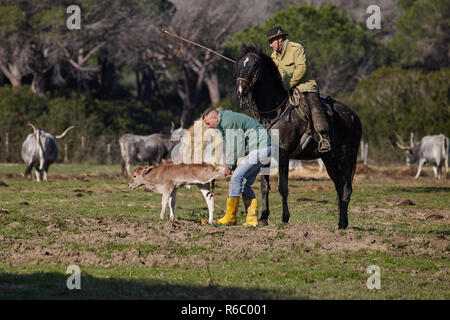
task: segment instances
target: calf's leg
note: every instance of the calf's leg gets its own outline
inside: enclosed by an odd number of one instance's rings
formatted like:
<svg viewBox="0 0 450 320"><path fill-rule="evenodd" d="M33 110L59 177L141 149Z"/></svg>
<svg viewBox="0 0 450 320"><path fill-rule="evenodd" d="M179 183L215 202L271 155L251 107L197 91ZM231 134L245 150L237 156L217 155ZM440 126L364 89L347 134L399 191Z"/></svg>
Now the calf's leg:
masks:
<svg viewBox="0 0 450 320"><path fill-rule="evenodd" d="M165 213L167 205L168 204L171 193L171 189L170 191L164 191L162 197L162 201L161 203L162 207L160 215L160 219L163 220L164 220L165 216Z"/></svg>
<svg viewBox="0 0 450 320"><path fill-rule="evenodd" d="M204 196L205 199L208 207L209 216L208 223L211 224L213 223L214 215L214 197L209 187L209 184L204 184L206 185L201 185L199 186L203 196Z"/></svg>
<svg viewBox="0 0 450 320"><path fill-rule="evenodd" d="M171 193L169 199L170 218L171 221L174 221L174 213L176 198L176 193L177 189L174 189Z"/></svg>

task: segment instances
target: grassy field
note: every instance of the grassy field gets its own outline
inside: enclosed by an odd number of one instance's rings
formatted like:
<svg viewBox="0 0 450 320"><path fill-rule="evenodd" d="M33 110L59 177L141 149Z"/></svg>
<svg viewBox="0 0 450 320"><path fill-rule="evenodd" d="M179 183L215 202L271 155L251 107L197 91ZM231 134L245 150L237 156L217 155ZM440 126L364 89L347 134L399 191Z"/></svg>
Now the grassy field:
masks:
<svg viewBox="0 0 450 320"><path fill-rule="evenodd" d="M54 164L50 169L48 182L38 183L25 180L21 175L25 167L20 164L0 164L0 299L82 299L93 298L116 299L450 299L450 179L435 181L429 168L419 180L413 180L414 169L360 167L355 177L354 190L349 211L349 229L337 230L337 215L336 196L333 185L325 173L317 173L313 167L291 174L289 203L292 218L289 224L281 224L281 198L277 192L276 177L272 180L270 199L271 214L268 227L251 229L202 225L199 220L207 216L206 204L198 188L178 190L175 222L159 220L161 196L144 190L128 190L128 179L119 176L120 166ZM224 213L228 184L225 179L216 182L216 217ZM81 271L81 290L69 290L66 285L68 265L78 265ZM372 275L366 272L370 265L379 266L381 288L369 290L365 282ZM244 221L244 208L241 202L238 224ZM259 178L255 190L259 198Z"/></svg>

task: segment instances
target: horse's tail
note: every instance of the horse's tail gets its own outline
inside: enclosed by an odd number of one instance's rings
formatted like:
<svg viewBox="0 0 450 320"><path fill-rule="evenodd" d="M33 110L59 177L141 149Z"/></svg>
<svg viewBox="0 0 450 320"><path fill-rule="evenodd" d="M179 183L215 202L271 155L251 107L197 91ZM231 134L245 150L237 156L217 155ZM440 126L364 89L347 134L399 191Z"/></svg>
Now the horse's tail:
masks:
<svg viewBox="0 0 450 320"><path fill-rule="evenodd" d="M354 146L354 162L352 176L351 178L353 182L353 179L355 174L357 162L357 158L361 142L362 134L362 124L360 119L357 115L356 112L353 117L353 121L357 130L357 134L355 134Z"/></svg>
<svg viewBox="0 0 450 320"><path fill-rule="evenodd" d="M348 146L349 148L348 152L351 153L350 162L352 169L350 177L352 182L353 181L356 170L357 159L362 135L362 124L360 119L356 112L346 105L336 100L333 100L333 110L335 117L337 113L337 115L343 120L342 118L347 118L347 121L344 121L344 123L351 123L347 126L347 130L351 130L352 134L348 137L347 137L349 144ZM336 126L336 121L333 121L333 126Z"/></svg>
<svg viewBox="0 0 450 320"><path fill-rule="evenodd" d="M356 173L357 159L358 149L356 149L355 153L352 160L352 167L353 167L351 175L351 181L355 180L354 179L355 171Z"/></svg>

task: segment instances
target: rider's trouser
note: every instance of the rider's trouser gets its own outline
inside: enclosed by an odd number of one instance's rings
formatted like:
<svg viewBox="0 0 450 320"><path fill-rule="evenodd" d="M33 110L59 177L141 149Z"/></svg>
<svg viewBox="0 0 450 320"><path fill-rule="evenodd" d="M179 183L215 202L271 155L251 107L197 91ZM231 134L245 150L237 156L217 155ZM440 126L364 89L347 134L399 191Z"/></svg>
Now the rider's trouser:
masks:
<svg viewBox="0 0 450 320"><path fill-rule="evenodd" d="M306 97L311 110L311 114L312 120L315 130L325 137L329 137L329 125L325 113L325 109L320 101L319 94L311 92L304 93Z"/></svg>

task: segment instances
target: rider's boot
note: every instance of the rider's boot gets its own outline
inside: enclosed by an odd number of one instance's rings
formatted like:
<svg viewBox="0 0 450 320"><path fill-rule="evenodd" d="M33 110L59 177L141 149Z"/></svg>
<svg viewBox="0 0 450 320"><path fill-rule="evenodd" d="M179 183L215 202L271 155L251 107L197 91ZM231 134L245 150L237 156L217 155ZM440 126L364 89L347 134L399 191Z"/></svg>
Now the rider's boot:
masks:
<svg viewBox="0 0 450 320"><path fill-rule="evenodd" d="M319 135L320 139L318 148L320 153L331 151L331 141L329 135L329 126L327 118L325 114L325 111L321 102L318 94L314 92L308 92L306 95L311 111L311 115L313 124L316 131Z"/></svg>

